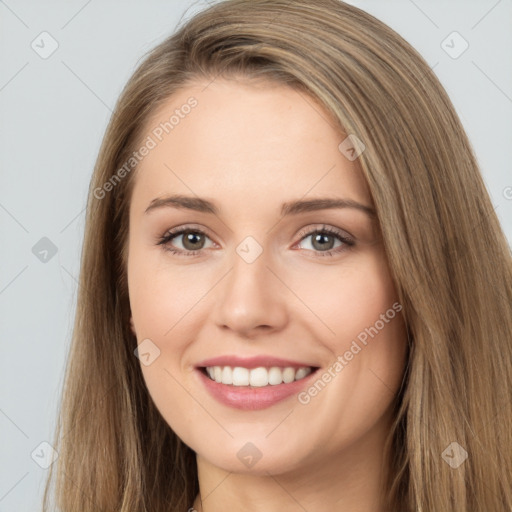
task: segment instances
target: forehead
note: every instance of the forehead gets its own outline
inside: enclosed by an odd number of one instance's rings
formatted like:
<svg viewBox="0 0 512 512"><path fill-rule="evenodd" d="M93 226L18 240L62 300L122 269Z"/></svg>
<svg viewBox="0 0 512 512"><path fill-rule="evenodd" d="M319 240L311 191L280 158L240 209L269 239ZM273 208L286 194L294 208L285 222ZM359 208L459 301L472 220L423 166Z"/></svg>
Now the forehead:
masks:
<svg viewBox="0 0 512 512"><path fill-rule="evenodd" d="M342 196L371 205L368 188L357 161L349 161L337 146L348 136L338 129L327 111L311 96L280 84L217 79L210 83L192 83L172 95L146 122L142 136L150 148L137 167L133 199L147 202L160 195L171 193L183 193L219 197L221 201L248 205L251 198L259 208L275 198L280 203L287 200L320 195Z"/></svg>

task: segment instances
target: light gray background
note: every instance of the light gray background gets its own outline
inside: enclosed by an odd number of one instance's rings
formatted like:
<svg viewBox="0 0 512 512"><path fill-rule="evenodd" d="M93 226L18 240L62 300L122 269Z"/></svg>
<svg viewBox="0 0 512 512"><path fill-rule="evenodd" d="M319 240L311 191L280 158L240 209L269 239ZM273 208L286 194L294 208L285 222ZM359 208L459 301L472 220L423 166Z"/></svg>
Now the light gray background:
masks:
<svg viewBox="0 0 512 512"><path fill-rule="evenodd" d="M127 1L84 0L42 2L13 0L0 1L0 224L1 228L0 299L1 322L0 393L0 512L38 511L47 470L42 468L30 457L34 449L43 461L49 450L39 443L51 440L69 344L74 313L87 188L103 133L118 95L142 56L174 30L183 14L185 19L206 6L206 1L175 0ZM512 0L437 0L351 0L353 4L378 17L404 36L427 60L447 90L473 143L491 197L508 239L512 242L512 57ZM469 43L469 48L455 60L440 45L455 30ZM45 60L31 48L32 40L41 46L39 34L46 30L58 43L58 49ZM43 263L31 250L42 237L50 238L58 252ZM452 36L443 44L452 46L452 52L462 47Z"/></svg>

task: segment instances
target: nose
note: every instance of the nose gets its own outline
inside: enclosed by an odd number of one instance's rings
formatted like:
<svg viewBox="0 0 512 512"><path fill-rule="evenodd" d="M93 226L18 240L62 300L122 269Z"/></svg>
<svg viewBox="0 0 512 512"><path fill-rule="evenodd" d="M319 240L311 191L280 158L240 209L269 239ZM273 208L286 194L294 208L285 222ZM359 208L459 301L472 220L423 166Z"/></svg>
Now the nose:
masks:
<svg viewBox="0 0 512 512"><path fill-rule="evenodd" d="M253 339L261 334L265 335L283 329L288 321L288 316L286 304L290 299L290 293L284 284L276 275L276 271L271 269L264 252L254 261L249 263L237 254L234 255L232 266L230 270L219 285L215 298L216 304L214 313L216 326L225 331L231 331L241 337Z"/></svg>

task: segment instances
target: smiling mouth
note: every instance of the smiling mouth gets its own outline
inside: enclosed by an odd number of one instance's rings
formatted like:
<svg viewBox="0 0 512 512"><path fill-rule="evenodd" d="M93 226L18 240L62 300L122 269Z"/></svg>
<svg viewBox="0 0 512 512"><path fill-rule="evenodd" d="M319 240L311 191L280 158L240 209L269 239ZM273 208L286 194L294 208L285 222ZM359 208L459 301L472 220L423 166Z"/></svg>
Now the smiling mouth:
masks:
<svg viewBox="0 0 512 512"><path fill-rule="evenodd" d="M233 367L229 366L209 366L207 367L201 367L200 371L212 381L234 387L261 387L274 386L282 384L288 384L305 378L319 369L318 367L310 367L306 366L297 368L291 367L279 367L275 366L269 367L246 368L238 366Z"/></svg>

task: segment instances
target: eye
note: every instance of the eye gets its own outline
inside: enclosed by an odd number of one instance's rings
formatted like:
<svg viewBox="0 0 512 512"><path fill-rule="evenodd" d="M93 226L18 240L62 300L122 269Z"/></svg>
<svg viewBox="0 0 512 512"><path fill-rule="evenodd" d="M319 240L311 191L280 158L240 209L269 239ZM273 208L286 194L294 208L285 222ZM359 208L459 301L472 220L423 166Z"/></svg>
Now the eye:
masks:
<svg viewBox="0 0 512 512"><path fill-rule="evenodd" d="M320 228L315 230L303 231L300 234L301 238L301 242L307 238L312 237L311 244L313 251L318 253L317 256L332 256L347 250L355 244L354 240L341 231L324 225ZM340 243L337 248L333 250L333 245L337 239Z"/></svg>
<svg viewBox="0 0 512 512"><path fill-rule="evenodd" d="M162 245L164 249L179 256L197 256L205 247L205 239L210 240L206 233L201 229L189 226L184 226L169 231L158 240L157 245ZM316 253L316 256L332 256L347 250L355 244L354 240L341 231L324 225L320 228L312 230L302 230L299 235L301 237L299 245L307 238L312 237L311 243L312 251ZM176 247L171 243L175 239L179 240L181 237L181 244L183 248ZM340 242L337 248L332 248L337 239Z"/></svg>
<svg viewBox="0 0 512 512"><path fill-rule="evenodd" d="M167 250L175 254L187 256L193 256L198 254L200 250L204 248L205 238L209 238L204 231L197 228L188 227L184 226L167 232L163 237L161 237L157 245L162 245L166 251ZM184 249L177 248L170 244L172 240L181 238L181 243Z"/></svg>

